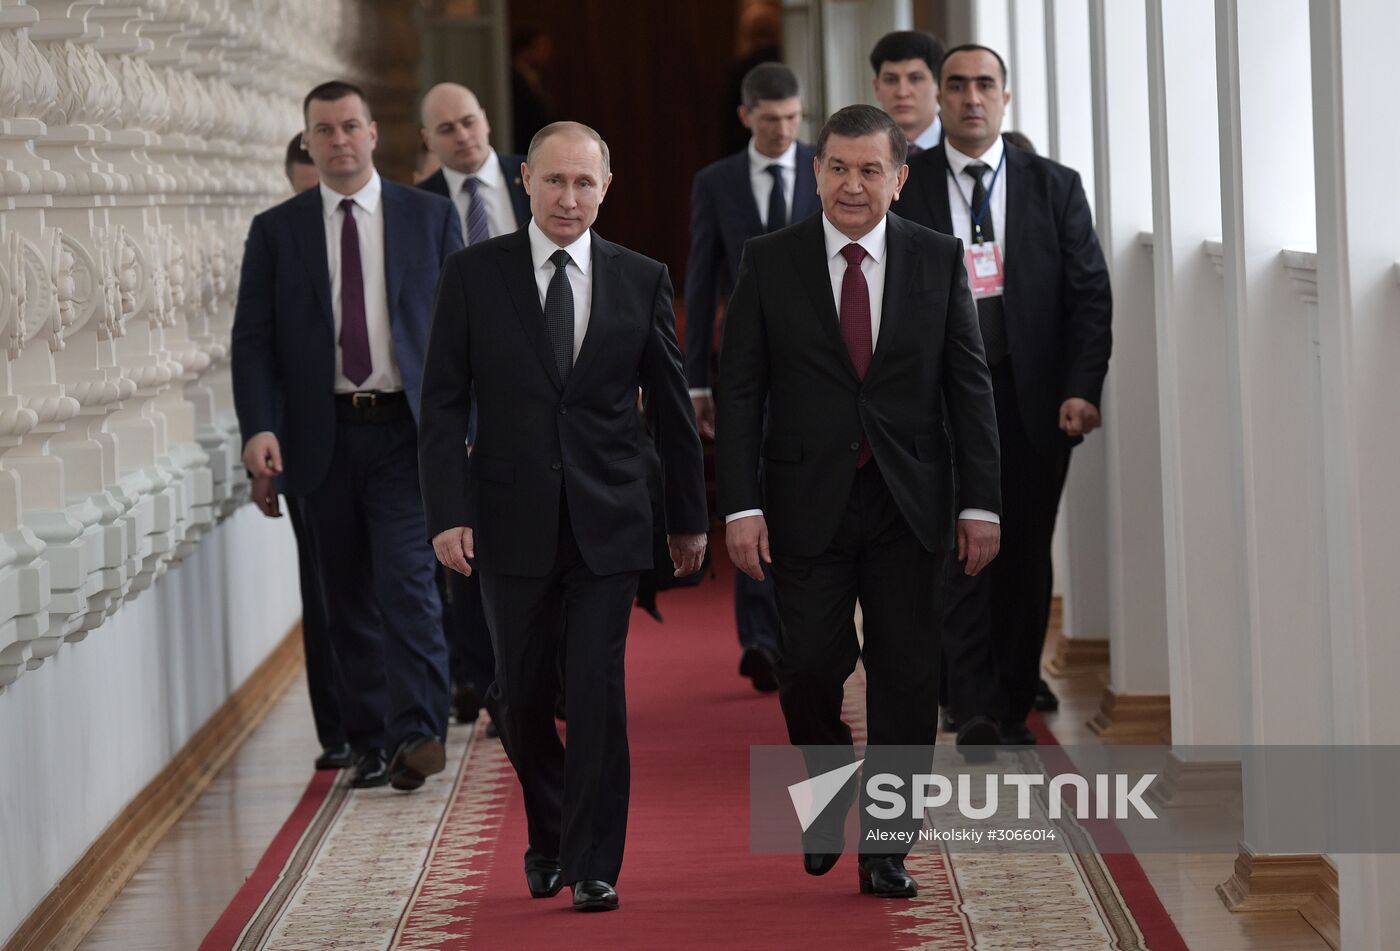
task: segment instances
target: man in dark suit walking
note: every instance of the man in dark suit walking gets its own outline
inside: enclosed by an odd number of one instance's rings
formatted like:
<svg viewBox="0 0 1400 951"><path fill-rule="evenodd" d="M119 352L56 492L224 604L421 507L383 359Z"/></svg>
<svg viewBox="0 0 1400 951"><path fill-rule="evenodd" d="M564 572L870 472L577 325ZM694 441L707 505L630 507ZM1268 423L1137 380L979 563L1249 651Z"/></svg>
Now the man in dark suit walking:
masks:
<svg viewBox="0 0 1400 951"><path fill-rule="evenodd" d="M992 717L999 720L1003 743L1034 744L1025 722L1035 698L1052 590L1051 544L1056 514L1073 446L1100 424L1099 403L1111 349L1111 294L1109 277L1077 172L1004 143L999 132L1007 101L1005 64L996 52L970 44L948 51L939 76L946 144L911 160L910 185L897 207L903 215L966 242L982 333L993 378L1003 463L1004 534L1001 554L986 576L949 575L945 635L952 714L962 725Z"/></svg>
<svg viewBox="0 0 1400 951"><path fill-rule="evenodd" d="M755 579L772 570L782 619L781 701L791 743L803 747L810 771L823 772L853 761L851 729L841 719L843 684L861 658L867 676L867 774L883 772L889 746L928 746L936 732L941 586L936 583L955 536L961 570L974 576L996 555L999 532L998 455L991 390L958 241L886 213L905 180L905 138L892 118L874 107L857 104L836 112L823 128L816 146L816 176L823 214L748 244L728 313L718 390L717 449L720 506L726 516L728 550L737 565ZM914 897L917 887L902 865L906 848L897 852L861 851L860 888L885 897ZM819 876L833 867L843 848L844 811L827 807L823 822L804 835L805 869ZM864 648L858 643L853 620L857 600L864 615ZM952 456L942 430L945 423L958 437ZM904 819L895 825L910 832L921 823Z"/></svg>
<svg viewBox="0 0 1400 951"><path fill-rule="evenodd" d="M415 789L444 766L447 699L446 651L418 487L415 424L433 292L442 259L461 246L459 223L450 202L379 178L372 162L378 132L362 92L348 83L330 82L312 89L304 104L306 146L321 173L321 185L255 217L247 240L232 338L233 393L244 442L244 463L254 478L278 476L283 493L298 500L310 533L325 601L346 737L358 754L351 785Z"/></svg>
<svg viewBox="0 0 1400 951"><path fill-rule="evenodd" d="M780 230L819 211L813 167L814 148L795 139L803 113L798 77L787 67L778 63L761 63L743 76L739 116L752 135L747 148L700 170L694 181L691 200L690 254L686 275L686 374L701 436L714 438L714 407L711 382L711 362L717 304L734 286L745 241L757 235ZM743 650L739 671L761 691L777 689L774 667L779 657L779 620L771 577L759 582L736 570L735 611L739 641Z"/></svg>
<svg viewBox="0 0 1400 951"><path fill-rule="evenodd" d="M524 156L498 153L490 146L490 123L475 94L456 83L441 83L429 89L421 104L422 140L429 151L439 159L442 168L419 184L420 188L451 198L459 211L464 236L469 245L517 230L529 221L529 200L520 177ZM494 676L494 658L477 580L440 567L438 573L439 590L443 600L444 627L449 645L455 716L459 722L475 722ZM468 433L469 444L476 437L474 424Z"/></svg>
<svg viewBox="0 0 1400 951"><path fill-rule="evenodd" d="M576 910L616 909L630 786L624 689L624 648L639 572L652 567L652 521L637 401L639 386L647 404L664 471L666 531L677 576L696 572L703 558L707 522L700 448L675 340L671 285L664 265L604 240L590 229L611 181L607 146L593 129L564 121L544 127L531 143L525 176L533 217L526 229L470 247L449 259L440 283L425 374L419 451L429 529L440 562L466 575L478 572L497 661L493 692L505 747L523 787L529 830L525 867L528 888L534 897L549 897L571 882ZM552 717L561 634L567 641L563 664L569 747L562 746ZM477 442L469 456L464 442L473 406L479 407Z"/></svg>
<svg viewBox="0 0 1400 951"><path fill-rule="evenodd" d="M874 73L873 92L880 107L896 121L908 141L908 157L912 159L921 152L934 148L943 140L944 128L940 120L937 84L938 67L944 54L942 41L932 34L920 31L894 31L883 36L872 49L869 59Z"/></svg>

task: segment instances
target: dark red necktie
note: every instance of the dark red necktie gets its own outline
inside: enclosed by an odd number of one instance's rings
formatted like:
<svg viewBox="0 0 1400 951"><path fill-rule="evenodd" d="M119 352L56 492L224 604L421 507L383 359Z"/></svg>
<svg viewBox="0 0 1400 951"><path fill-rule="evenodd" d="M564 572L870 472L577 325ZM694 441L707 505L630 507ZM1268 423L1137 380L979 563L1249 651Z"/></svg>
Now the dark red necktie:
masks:
<svg viewBox="0 0 1400 951"><path fill-rule="evenodd" d="M840 302L840 330L858 378L864 379L873 354L873 341L869 289L861 265L866 253L865 249L857 243L849 243L841 252L847 263L842 282ZM858 461L858 467L864 466L872 456L868 440L862 432Z"/></svg>
<svg viewBox="0 0 1400 951"><path fill-rule="evenodd" d="M340 244L341 292L341 325L342 374L354 384L360 385L371 375L372 366L365 308L363 278L358 231L353 212L354 202L348 198L339 203L344 216Z"/></svg>

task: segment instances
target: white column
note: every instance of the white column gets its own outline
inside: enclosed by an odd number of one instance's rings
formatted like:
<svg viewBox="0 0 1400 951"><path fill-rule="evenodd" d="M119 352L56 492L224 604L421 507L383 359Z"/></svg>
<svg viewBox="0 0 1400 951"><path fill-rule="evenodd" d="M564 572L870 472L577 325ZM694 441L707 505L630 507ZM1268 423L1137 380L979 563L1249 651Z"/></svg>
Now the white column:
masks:
<svg viewBox="0 0 1400 951"><path fill-rule="evenodd" d="M1011 72L1008 87L1013 91L1006 128L1026 134L1038 149L1048 149L1050 143L1049 120L1047 47L1045 4L1032 0L1011 3L1010 20L1011 47L1003 52Z"/></svg>
<svg viewBox="0 0 1400 951"><path fill-rule="evenodd" d="M1400 132L1390 119L1400 70L1392 39L1400 33L1400 7L1383 0L1313 0L1309 8L1312 39L1314 151L1317 201L1318 308L1320 328L1328 630L1334 743L1400 744L1400 694L1393 681L1400 666L1400 639L1395 636L1400 594L1394 580L1400 561L1400 509L1396 508L1394 487L1400 480L1400 441L1392 437L1400 391L1394 368L1400 364L1400 339L1395 330L1400 301L1396 264L1400 248L1400 185L1393 168ZM1394 900L1394 883L1400 876L1400 856L1338 856L1343 948L1387 948L1400 946L1400 904ZM1393 822L1388 814L1368 818L1375 822Z"/></svg>
<svg viewBox="0 0 1400 951"><path fill-rule="evenodd" d="M1147 67L1142 53L1147 29L1144 0L1093 0L1090 6L1093 74L1092 79L1096 178L1095 201L1097 228L1112 275L1114 298L1114 348L1105 388L1103 412L1106 490L1102 498L1106 510L1111 690L1116 694L1160 695L1169 693L1162 497L1162 482L1152 250L1140 238L1153 228L1152 190Z"/></svg>
<svg viewBox="0 0 1400 951"><path fill-rule="evenodd" d="M1238 410L1219 275L1202 244L1220 233L1219 151L1216 126L1203 119L1216 101L1215 71L1201 68L1214 48L1214 18L1211 0L1148 0L1147 54L1154 221L1154 286L1162 470L1166 608L1172 705L1172 736L1175 744L1234 743L1242 739L1240 634L1247 621L1240 503L1242 485L1236 422Z"/></svg>

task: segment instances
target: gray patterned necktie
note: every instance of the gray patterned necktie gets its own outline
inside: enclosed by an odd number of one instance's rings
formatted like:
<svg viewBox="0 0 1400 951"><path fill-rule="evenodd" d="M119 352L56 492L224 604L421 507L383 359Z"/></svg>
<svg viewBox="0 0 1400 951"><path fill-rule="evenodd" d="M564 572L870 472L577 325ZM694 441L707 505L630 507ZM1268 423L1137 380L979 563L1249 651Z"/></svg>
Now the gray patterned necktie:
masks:
<svg viewBox="0 0 1400 951"><path fill-rule="evenodd" d="M574 302L571 284L566 273L566 267L572 260L566 250L560 249L554 252L549 259L556 269L547 288L545 306L545 321L561 382L566 383L573 363L574 341Z"/></svg>

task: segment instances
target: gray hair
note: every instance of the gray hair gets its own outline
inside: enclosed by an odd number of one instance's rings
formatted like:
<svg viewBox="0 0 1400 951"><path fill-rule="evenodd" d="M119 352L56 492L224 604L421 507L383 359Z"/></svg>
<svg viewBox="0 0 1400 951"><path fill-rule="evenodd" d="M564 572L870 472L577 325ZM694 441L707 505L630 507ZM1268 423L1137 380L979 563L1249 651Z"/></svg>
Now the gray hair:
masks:
<svg viewBox="0 0 1400 951"><path fill-rule="evenodd" d="M891 156L896 170L906 162L908 145L905 135L895 121L881 109L865 104L858 104L841 108L829 118L820 131L816 145L816 156L819 160L824 157L826 141L832 135L848 138L859 138L881 132L888 134Z"/></svg>

